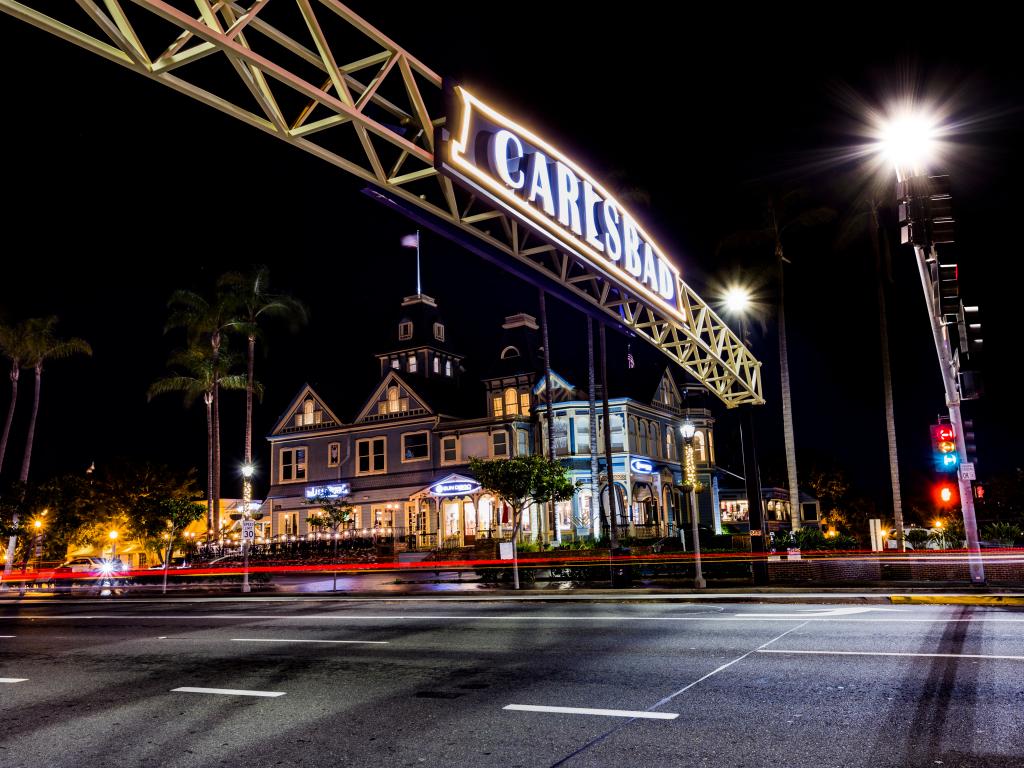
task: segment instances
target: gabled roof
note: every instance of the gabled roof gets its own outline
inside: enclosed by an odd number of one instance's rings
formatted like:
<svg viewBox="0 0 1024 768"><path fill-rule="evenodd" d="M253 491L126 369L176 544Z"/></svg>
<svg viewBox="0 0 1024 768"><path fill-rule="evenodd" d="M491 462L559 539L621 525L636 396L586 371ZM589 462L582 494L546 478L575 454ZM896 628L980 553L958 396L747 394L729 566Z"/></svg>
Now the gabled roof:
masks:
<svg viewBox="0 0 1024 768"><path fill-rule="evenodd" d="M310 432L339 427L342 422L307 382L285 410L271 431L270 436L292 433ZM303 406L307 400L312 400L313 404L312 416L307 424ZM301 414L303 419L297 419Z"/></svg>
<svg viewBox="0 0 1024 768"><path fill-rule="evenodd" d="M575 387L555 371L551 370L551 381L553 390L563 389L569 393L570 398L575 394ZM546 393L546 377L543 373L538 378L532 390L534 395L539 397Z"/></svg>
<svg viewBox="0 0 1024 768"><path fill-rule="evenodd" d="M415 390L400 376L398 372L392 369L388 371L384 378L376 388L355 419L355 423L386 421L414 416L434 415L435 412L425 398L417 394ZM400 402L407 399L407 408L393 413L381 414L379 407L380 403L387 400L388 389L396 385L399 389L398 396Z"/></svg>

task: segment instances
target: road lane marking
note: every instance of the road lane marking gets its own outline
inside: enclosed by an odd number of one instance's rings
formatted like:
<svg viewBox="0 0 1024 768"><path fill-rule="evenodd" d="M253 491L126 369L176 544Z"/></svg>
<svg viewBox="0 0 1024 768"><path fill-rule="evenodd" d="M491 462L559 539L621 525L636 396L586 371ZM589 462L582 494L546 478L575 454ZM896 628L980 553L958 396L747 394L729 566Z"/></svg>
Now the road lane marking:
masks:
<svg viewBox="0 0 1024 768"><path fill-rule="evenodd" d="M804 609L800 611L771 613L738 613L733 616L752 618L822 618L853 615L876 611L882 612L901 611L906 609L881 607L865 607L851 606L831 609Z"/></svg>
<svg viewBox="0 0 1024 768"><path fill-rule="evenodd" d="M575 714L636 718L670 720L679 717L677 713L639 711L627 710L565 707L533 705L523 705L511 704L502 708L505 710Z"/></svg>
<svg viewBox="0 0 1024 768"><path fill-rule="evenodd" d="M226 695L263 697L277 697L285 695L285 692L258 691L252 690L210 688L200 687L180 687L170 690L174 692L203 693L209 694Z"/></svg>
<svg viewBox="0 0 1024 768"><path fill-rule="evenodd" d="M15 635L0 635L0 638L7 639L12 639L16 637Z"/></svg>
<svg viewBox="0 0 1024 768"><path fill-rule="evenodd" d="M346 640L329 640L307 639L277 639L255 638L232 638L231 642L252 642L275 643L303 643L326 644L389 644L389 641Z"/></svg>
<svg viewBox="0 0 1024 768"><path fill-rule="evenodd" d="M898 652L864 651L801 650L766 649L757 651L761 653L815 655L831 655L870 656L877 657L881 656L904 657L984 659L1011 660L1024 661L1024 656L1014 655L966 654L931 653Z"/></svg>
<svg viewBox="0 0 1024 768"><path fill-rule="evenodd" d="M7 683L13 684L14 683L24 682L28 680L27 678L0 678L0 684Z"/></svg>

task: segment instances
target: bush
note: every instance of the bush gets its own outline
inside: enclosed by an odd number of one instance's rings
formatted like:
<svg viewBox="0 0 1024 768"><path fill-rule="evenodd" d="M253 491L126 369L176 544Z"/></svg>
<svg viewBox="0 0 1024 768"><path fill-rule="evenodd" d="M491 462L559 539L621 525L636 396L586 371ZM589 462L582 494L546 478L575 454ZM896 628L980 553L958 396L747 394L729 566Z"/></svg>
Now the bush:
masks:
<svg viewBox="0 0 1024 768"><path fill-rule="evenodd" d="M930 532L922 529L914 529L905 534L905 540L909 543L916 549L921 549L925 548L929 540Z"/></svg>
<svg viewBox="0 0 1024 768"><path fill-rule="evenodd" d="M1022 530L1017 524L1005 522L998 522L988 525L983 531L983 539L997 543L1004 547L1013 547L1018 539L1022 537Z"/></svg>

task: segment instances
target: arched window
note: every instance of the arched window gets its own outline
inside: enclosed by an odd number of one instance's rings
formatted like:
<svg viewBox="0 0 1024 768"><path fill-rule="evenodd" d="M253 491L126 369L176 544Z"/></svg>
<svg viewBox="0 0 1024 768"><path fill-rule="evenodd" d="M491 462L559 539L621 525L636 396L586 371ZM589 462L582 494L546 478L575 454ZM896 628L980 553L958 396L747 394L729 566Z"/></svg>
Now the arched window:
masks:
<svg viewBox="0 0 1024 768"><path fill-rule="evenodd" d="M639 452L645 456L649 456L649 446L647 426L647 421L640 419L638 423Z"/></svg>
<svg viewBox="0 0 1024 768"><path fill-rule="evenodd" d="M703 432L697 430L694 434L693 440L694 458L696 462L703 463L707 462L705 448L705 440Z"/></svg>
<svg viewBox="0 0 1024 768"><path fill-rule="evenodd" d="M519 413L518 404L518 393L516 389L510 387L505 390L504 395L504 405L505 415L516 415Z"/></svg>
<svg viewBox="0 0 1024 768"><path fill-rule="evenodd" d="M630 452L639 452L639 446L637 440L637 419L632 416L628 418L628 439Z"/></svg>
<svg viewBox="0 0 1024 768"><path fill-rule="evenodd" d="M314 411L314 401L311 399L307 399L303 404L303 413L307 415L312 415Z"/></svg>
<svg viewBox="0 0 1024 768"><path fill-rule="evenodd" d="M500 355L501 359L515 358L520 357L520 351L514 346L506 346L502 351Z"/></svg>
<svg viewBox="0 0 1024 768"><path fill-rule="evenodd" d="M660 457L661 453L660 431L657 423L651 421L650 428L650 444L652 457Z"/></svg>
<svg viewBox="0 0 1024 768"><path fill-rule="evenodd" d="M676 452L674 434L672 429L670 426L666 431L666 440L665 444L666 452L666 459L671 460L678 460L678 456Z"/></svg>

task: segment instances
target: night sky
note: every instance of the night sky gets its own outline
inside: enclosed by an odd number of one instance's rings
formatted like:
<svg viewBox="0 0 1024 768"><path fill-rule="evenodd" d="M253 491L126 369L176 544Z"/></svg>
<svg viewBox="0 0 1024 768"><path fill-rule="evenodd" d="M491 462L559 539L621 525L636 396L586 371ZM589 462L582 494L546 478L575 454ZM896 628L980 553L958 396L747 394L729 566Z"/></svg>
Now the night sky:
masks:
<svg viewBox="0 0 1024 768"><path fill-rule="evenodd" d="M754 15L727 5L684 24L661 3L631 3L632 14L584 11L585 5L522 2L485 9L481 3L353 3L349 5L435 70L463 83L540 132L611 188L644 190L647 200L630 205L701 294L736 257L716 257L716 245L728 233L758 225L767 193L803 187L811 200L849 215L851 196L867 179L865 164L848 158L857 143L859 102L880 103L907 83L947 104L961 129L945 168L952 176L958 241L946 258L959 262L964 299L982 308L986 397L965 410L976 422L980 477L1019 466L1022 426L1013 367L1020 332L1010 318L1022 275L1016 248L1021 167L1022 70L1014 31L969 18L914 21L859 5L856 16L837 23L835 7L784 15L779 7ZM37 478L130 454L201 469L206 455L202 407L186 413L175 396L146 404L145 391L181 338L163 335L166 297L176 288L205 289L223 270L266 262L276 287L307 302L312 323L297 334L271 329L267 356L256 363L268 394L257 412L256 434L265 434L304 381L320 389L343 419L352 419L377 379L376 351L385 350L402 296L415 292L413 252L398 245L413 226L360 193L363 185L341 171L198 103L6 16L0 16L5 206L0 312L7 321L49 313L60 315L62 333L89 339L95 358L54 363L46 371L33 474ZM867 242L839 251L834 223L788 243L787 316L800 469L840 465L863 495L889 505L873 261ZM890 324L897 426L905 496L921 494L928 480L928 426L943 407L941 384L912 253L895 242ZM470 377L486 366L503 316L519 311L536 312L536 290L435 236L424 235L424 292L437 297L455 347L466 355ZM759 438L765 480L783 477L776 335L771 319L754 333L755 354L763 361L767 406L759 411ZM586 352L583 316L558 303L551 307L553 363L582 370ZM243 397L225 401L224 462L241 456ZM736 418L723 413L718 438L722 463L737 472ZM17 472L24 431L18 423L3 475ZM666 359L633 339L638 365L663 365ZM611 364L625 365L625 337L612 333ZM895 239L892 184L885 185L886 223ZM31 376L23 376L21 415L27 415ZM235 484L226 470L225 496Z"/></svg>

